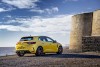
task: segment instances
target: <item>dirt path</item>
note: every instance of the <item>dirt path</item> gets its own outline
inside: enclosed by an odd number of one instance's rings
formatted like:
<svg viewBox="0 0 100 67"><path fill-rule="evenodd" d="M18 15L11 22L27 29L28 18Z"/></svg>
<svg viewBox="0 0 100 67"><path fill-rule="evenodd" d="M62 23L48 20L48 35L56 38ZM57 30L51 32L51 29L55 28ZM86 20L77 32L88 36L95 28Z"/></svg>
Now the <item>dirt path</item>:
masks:
<svg viewBox="0 0 100 67"><path fill-rule="evenodd" d="M36 57L35 55L29 54L31 55L26 55L23 57L19 57L15 55L14 56L0 57L0 67L100 67L100 54L94 53L76 53L78 54L72 53L65 53L65 51L62 55L50 54L44 55L46 56Z"/></svg>

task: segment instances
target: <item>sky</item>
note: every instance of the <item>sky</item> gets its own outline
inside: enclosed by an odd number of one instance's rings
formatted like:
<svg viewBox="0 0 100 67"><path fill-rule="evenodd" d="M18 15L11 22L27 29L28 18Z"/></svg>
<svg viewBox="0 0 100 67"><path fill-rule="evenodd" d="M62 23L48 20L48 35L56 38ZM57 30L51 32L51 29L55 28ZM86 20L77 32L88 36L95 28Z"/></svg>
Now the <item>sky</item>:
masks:
<svg viewBox="0 0 100 67"><path fill-rule="evenodd" d="M100 9L100 0L0 0L0 47L14 47L18 41L19 41L21 37L26 36L48 36L52 38L60 43L64 46L69 46L71 26L71 22L72 22L71 18L73 15L82 13L91 12Z"/></svg>

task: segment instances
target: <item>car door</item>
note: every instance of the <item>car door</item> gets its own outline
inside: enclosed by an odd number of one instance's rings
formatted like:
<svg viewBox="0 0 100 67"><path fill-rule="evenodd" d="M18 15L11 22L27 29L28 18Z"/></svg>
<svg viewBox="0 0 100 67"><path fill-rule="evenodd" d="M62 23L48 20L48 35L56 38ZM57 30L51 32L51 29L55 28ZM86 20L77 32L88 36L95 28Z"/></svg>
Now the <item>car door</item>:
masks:
<svg viewBox="0 0 100 67"><path fill-rule="evenodd" d="M41 41L42 48L43 46L43 51L46 52L50 52L50 46L46 39L46 37L42 36L40 37L39 38L40 42Z"/></svg>
<svg viewBox="0 0 100 67"><path fill-rule="evenodd" d="M58 48L57 50L58 46L56 42L54 42L54 40L49 37L46 37L46 41L48 42L50 51L53 52L57 52Z"/></svg>

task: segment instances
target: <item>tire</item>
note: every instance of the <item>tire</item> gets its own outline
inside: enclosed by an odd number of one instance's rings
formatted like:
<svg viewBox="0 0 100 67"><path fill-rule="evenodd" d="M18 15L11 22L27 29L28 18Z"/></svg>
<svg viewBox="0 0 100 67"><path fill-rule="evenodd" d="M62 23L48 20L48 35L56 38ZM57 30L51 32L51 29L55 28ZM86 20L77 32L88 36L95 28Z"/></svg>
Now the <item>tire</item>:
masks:
<svg viewBox="0 0 100 67"><path fill-rule="evenodd" d="M43 54L43 48L42 47L38 47L36 52L35 55L38 56L42 56Z"/></svg>
<svg viewBox="0 0 100 67"><path fill-rule="evenodd" d="M60 46L59 45L57 54L62 54L63 50L63 48L64 47Z"/></svg>
<svg viewBox="0 0 100 67"><path fill-rule="evenodd" d="M19 52L16 54L20 57L23 57L24 55L24 53Z"/></svg>

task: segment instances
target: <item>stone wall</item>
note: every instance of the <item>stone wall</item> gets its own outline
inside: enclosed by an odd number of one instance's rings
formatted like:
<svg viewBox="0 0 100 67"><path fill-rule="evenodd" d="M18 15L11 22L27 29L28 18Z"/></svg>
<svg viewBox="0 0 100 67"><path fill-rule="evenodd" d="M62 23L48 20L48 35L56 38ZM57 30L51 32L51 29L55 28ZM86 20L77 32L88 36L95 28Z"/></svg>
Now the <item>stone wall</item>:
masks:
<svg viewBox="0 0 100 67"><path fill-rule="evenodd" d="M74 15L72 18L72 25L70 37L70 45L69 49L75 51L82 51L82 37L85 36L91 36L92 28L92 19L93 15L92 17L93 13L85 13L83 14Z"/></svg>
<svg viewBox="0 0 100 67"><path fill-rule="evenodd" d="M72 17L72 27L70 37L70 44L69 49L74 51L74 52L78 51L76 52L85 51L100 51L100 10L97 10L91 13L86 13L75 15Z"/></svg>
<svg viewBox="0 0 100 67"><path fill-rule="evenodd" d="M93 19L92 32L92 36L100 36L100 10L96 10L98 11L94 11L93 14Z"/></svg>
<svg viewBox="0 0 100 67"><path fill-rule="evenodd" d="M83 43L82 49L83 53L85 51L100 51L100 36L83 36L82 39L82 45Z"/></svg>

